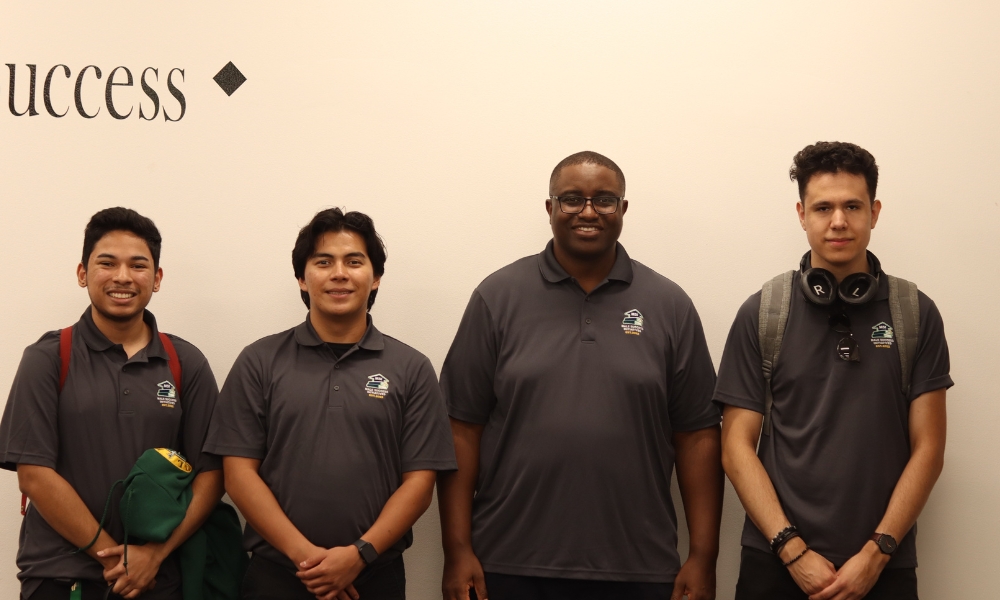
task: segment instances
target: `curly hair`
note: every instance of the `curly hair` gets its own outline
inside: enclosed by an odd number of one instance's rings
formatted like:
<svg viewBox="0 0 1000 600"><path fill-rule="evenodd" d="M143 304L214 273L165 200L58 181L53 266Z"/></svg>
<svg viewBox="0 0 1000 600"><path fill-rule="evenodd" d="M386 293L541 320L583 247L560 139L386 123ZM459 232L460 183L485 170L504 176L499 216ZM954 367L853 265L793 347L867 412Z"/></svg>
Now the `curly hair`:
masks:
<svg viewBox="0 0 1000 600"><path fill-rule="evenodd" d="M818 142L804 148L794 156L792 166L789 171L789 176L792 181L797 181L798 185L800 200L804 200L807 184L815 173L836 173L841 171L857 175L861 175L865 178L871 202L875 201L878 178L878 167L872 154L859 146L844 142Z"/></svg>

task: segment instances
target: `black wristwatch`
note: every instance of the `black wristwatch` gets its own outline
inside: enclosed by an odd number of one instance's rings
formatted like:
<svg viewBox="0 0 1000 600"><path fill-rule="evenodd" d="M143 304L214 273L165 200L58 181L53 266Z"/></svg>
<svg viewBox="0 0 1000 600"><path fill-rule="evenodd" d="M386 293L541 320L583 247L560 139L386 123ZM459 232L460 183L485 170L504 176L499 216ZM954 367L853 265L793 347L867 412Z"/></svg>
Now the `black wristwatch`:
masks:
<svg viewBox="0 0 1000 600"><path fill-rule="evenodd" d="M378 557L379 555L373 545L362 539L358 539L353 545L358 548L361 558L367 565L371 565Z"/></svg>
<svg viewBox="0 0 1000 600"><path fill-rule="evenodd" d="M892 555L897 548L897 542L890 534L875 532L870 539L876 543L883 554Z"/></svg>

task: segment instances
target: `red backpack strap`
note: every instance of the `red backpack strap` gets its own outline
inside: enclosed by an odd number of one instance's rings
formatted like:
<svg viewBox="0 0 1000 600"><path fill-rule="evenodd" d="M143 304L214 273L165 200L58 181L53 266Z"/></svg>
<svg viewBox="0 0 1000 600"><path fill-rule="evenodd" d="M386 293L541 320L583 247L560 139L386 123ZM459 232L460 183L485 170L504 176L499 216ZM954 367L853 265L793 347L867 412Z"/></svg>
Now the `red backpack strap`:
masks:
<svg viewBox="0 0 1000 600"><path fill-rule="evenodd" d="M173 376L175 383L175 388L179 398L181 394L181 388L182 368L175 348L172 341L166 333L159 332L159 336L162 344L169 357L168 362L169 368Z"/></svg>
<svg viewBox="0 0 1000 600"><path fill-rule="evenodd" d="M61 393L68 375L72 347L73 327L71 326L65 328L60 331L60 369L59 390Z"/></svg>

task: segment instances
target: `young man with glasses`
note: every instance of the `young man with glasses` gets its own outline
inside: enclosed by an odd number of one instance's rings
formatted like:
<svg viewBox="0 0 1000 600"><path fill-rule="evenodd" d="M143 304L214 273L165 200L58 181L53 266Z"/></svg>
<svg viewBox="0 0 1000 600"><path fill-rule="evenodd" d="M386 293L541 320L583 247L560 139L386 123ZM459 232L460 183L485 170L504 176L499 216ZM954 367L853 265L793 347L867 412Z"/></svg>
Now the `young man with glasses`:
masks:
<svg viewBox="0 0 1000 600"><path fill-rule="evenodd" d="M440 477L439 496L445 553L444 594L445 600L613 599L714 598L722 492L719 415L711 400L715 376L699 318L690 299L677 285L630 258L618 241L627 207L623 172L610 159L592 152L580 152L561 161L552 172L546 209L554 236L541 254L523 258L488 277L474 292L442 369L442 386L450 414L459 470ZM671 500L670 483L675 462L691 537L689 557L682 567L677 550L676 518Z"/></svg>
<svg viewBox="0 0 1000 600"><path fill-rule="evenodd" d="M942 468L946 426L945 394L952 383L941 316L931 299L913 288L908 302L891 307L907 284L885 274L867 247L882 205L875 197L878 171L873 155L851 143L821 142L799 151L789 174L799 187L798 217L810 247L796 272L790 272L783 291L768 285L743 303L728 337L714 399L723 406L723 465L747 512L737 600L785 600L917 599L915 522ZM775 331L769 307L779 304L772 293L788 295ZM909 321L917 333L908 339L903 321ZM912 354L903 346L915 343Z"/></svg>

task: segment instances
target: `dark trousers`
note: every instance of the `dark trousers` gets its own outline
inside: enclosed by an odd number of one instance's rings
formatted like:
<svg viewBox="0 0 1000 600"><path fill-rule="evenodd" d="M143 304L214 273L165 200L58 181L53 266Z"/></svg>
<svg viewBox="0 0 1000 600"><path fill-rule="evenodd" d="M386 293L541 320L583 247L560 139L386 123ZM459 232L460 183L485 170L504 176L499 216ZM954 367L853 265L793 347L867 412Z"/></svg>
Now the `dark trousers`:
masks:
<svg viewBox="0 0 1000 600"><path fill-rule="evenodd" d="M780 560L770 553L751 548L744 547L742 551L740 571L734 600L807 600L808 596L798 587L787 568L783 566ZM883 570L877 582L865 597L866 600L918 600L915 568L891 568Z"/></svg>
<svg viewBox="0 0 1000 600"><path fill-rule="evenodd" d="M499 574L485 572L486 586L490 600L657 600L668 600L673 590L673 583L647 583L536 577ZM475 599L474 591L470 596Z"/></svg>
<svg viewBox="0 0 1000 600"><path fill-rule="evenodd" d="M156 587L140 595L143 600L183 600L182 589L182 583L178 558L172 553L161 565L156 577ZM73 581L68 579L42 579L40 585L28 596L29 600L68 600ZM110 589L104 580L86 580L82 582L82 600L122 600L119 595L110 593ZM26 586L30 588L39 579L29 579L22 583L22 591Z"/></svg>
<svg viewBox="0 0 1000 600"><path fill-rule="evenodd" d="M257 555L253 555L241 587L241 600L315 600L315 596L309 592L294 571ZM362 600L405 600L405 572L402 556L371 570L366 568L353 583Z"/></svg>
<svg viewBox="0 0 1000 600"><path fill-rule="evenodd" d="M45 579L28 599L30 600L66 600L70 597L72 582L50 579ZM121 596L110 593L110 587L104 582L84 581L82 589L82 600L121 600Z"/></svg>

